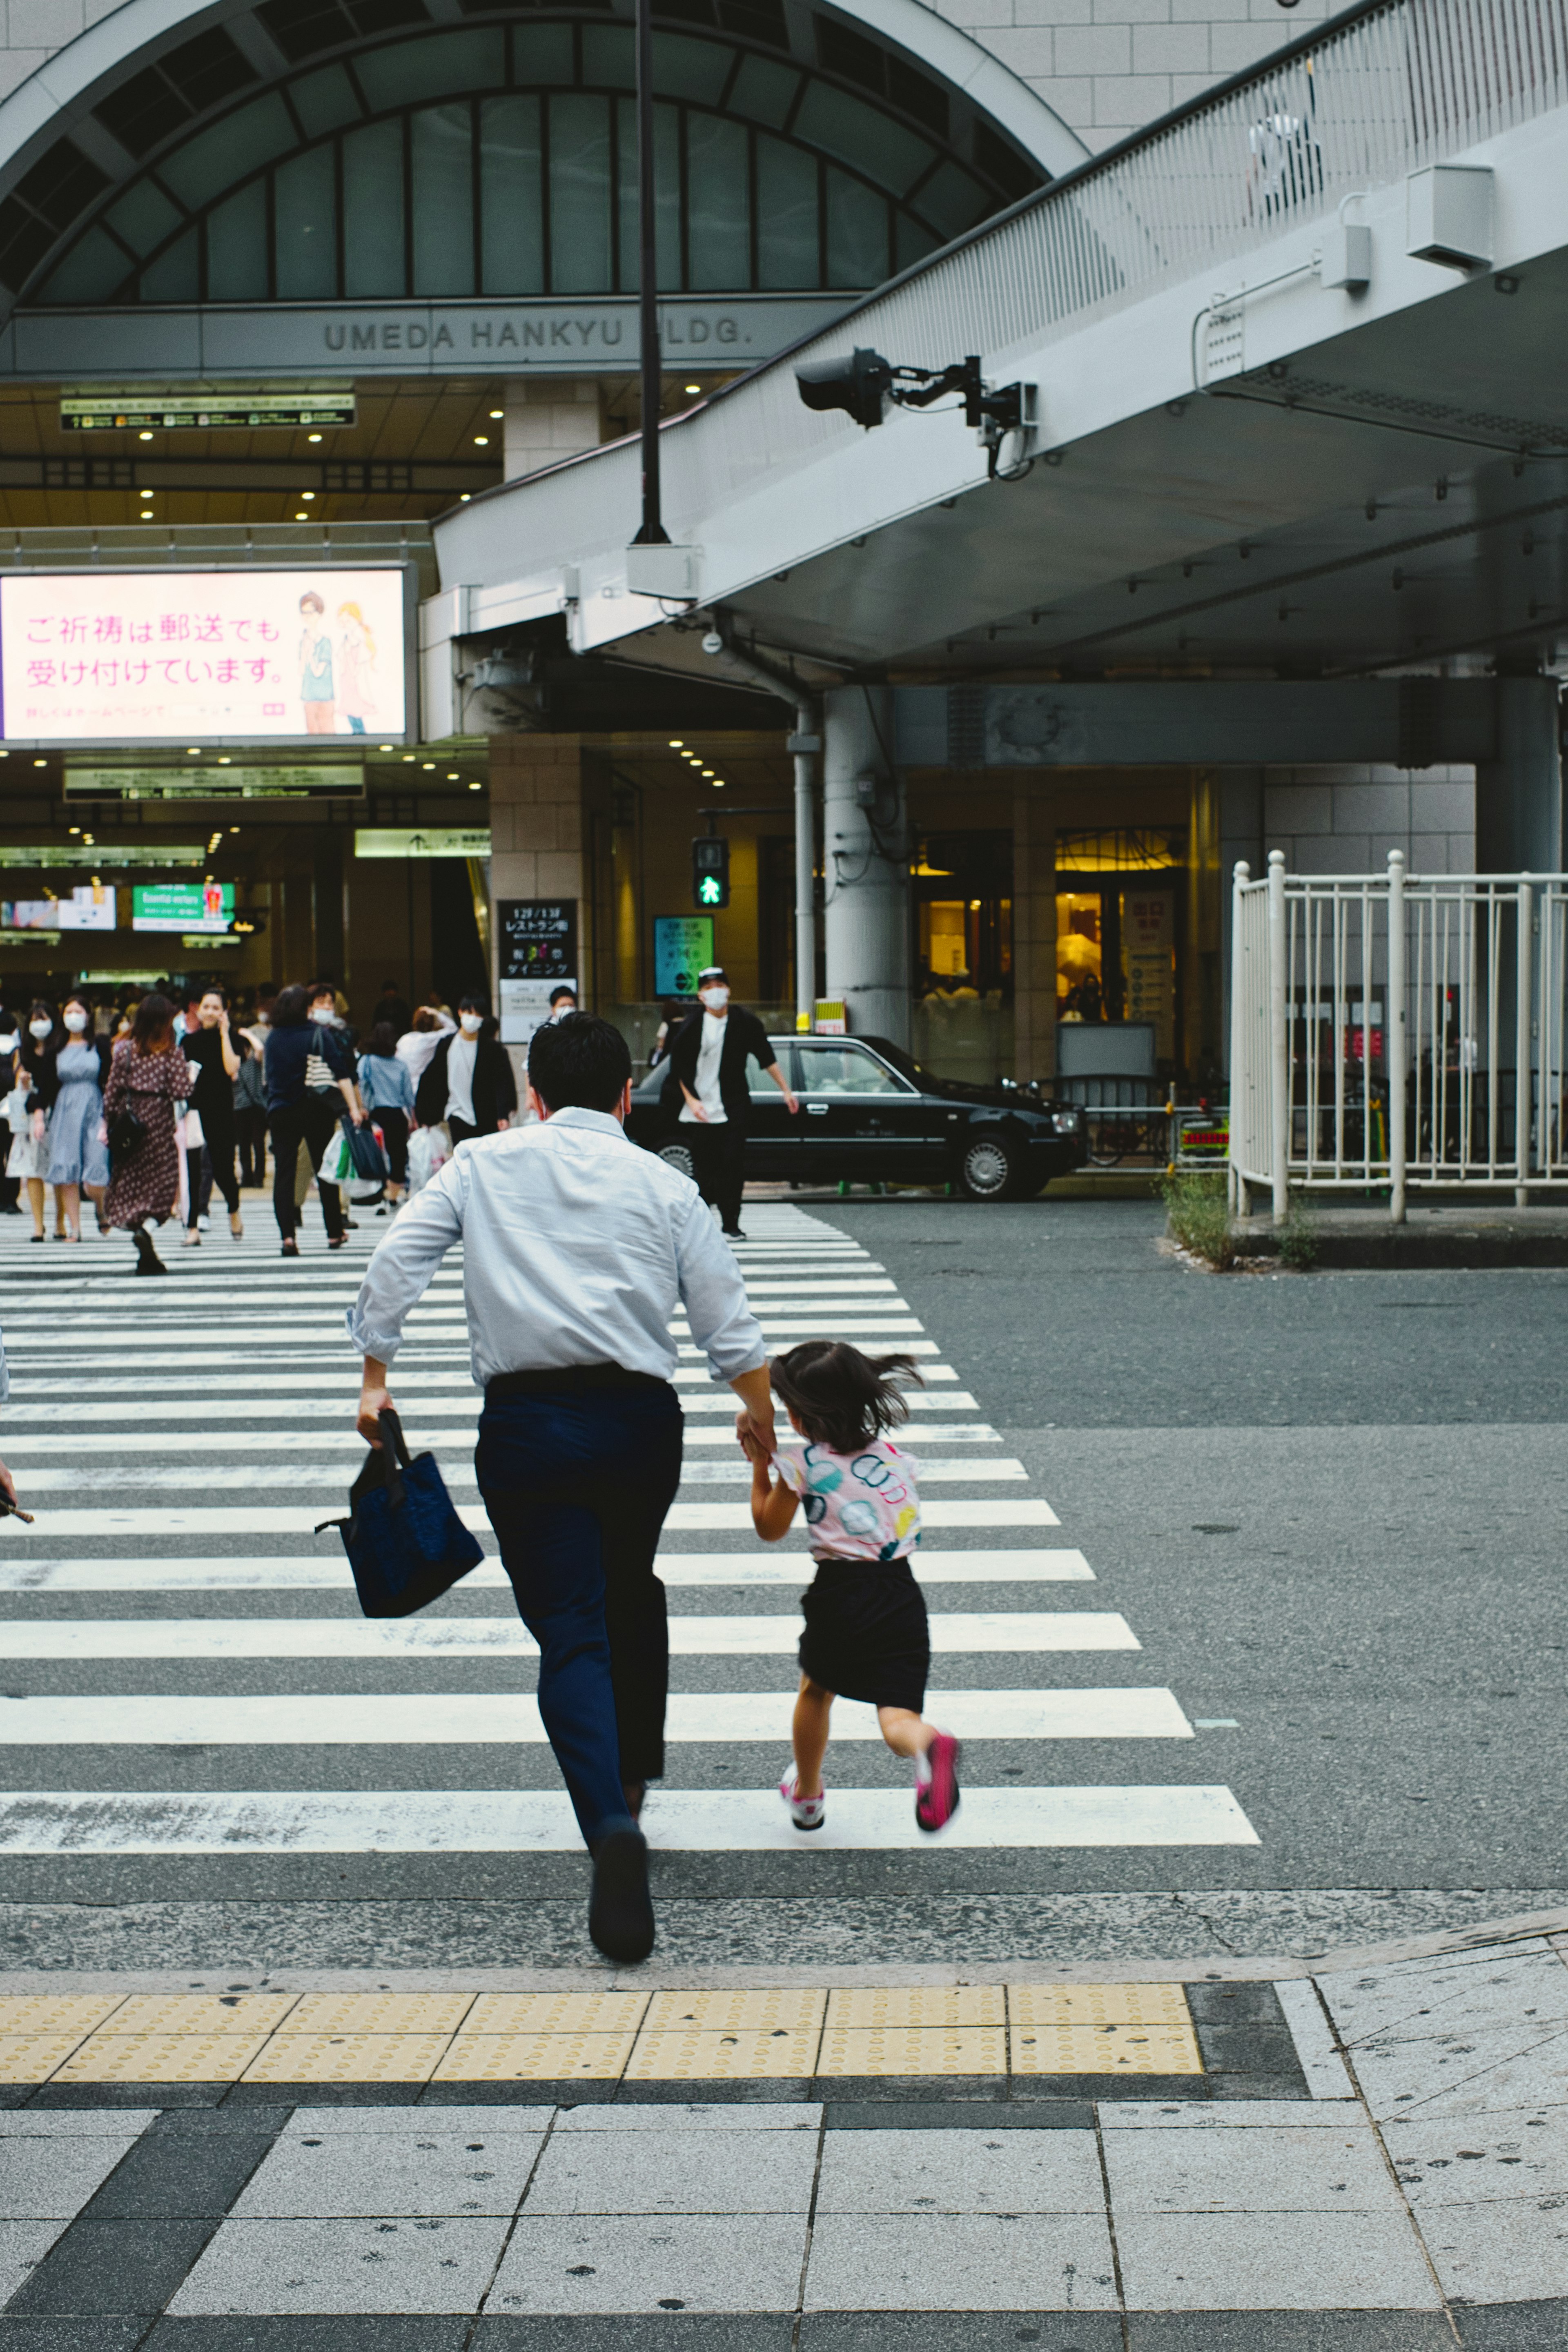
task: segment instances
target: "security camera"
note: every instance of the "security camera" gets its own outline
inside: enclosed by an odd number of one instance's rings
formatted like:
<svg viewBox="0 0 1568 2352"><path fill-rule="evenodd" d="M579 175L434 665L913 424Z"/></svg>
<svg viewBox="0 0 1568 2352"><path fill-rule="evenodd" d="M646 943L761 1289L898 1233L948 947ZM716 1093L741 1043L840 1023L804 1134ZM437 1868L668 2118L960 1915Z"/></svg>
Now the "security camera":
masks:
<svg viewBox="0 0 1568 2352"><path fill-rule="evenodd" d="M701 649L708 656L717 656L725 650L725 642L721 635L716 630L710 630L701 638Z"/></svg>

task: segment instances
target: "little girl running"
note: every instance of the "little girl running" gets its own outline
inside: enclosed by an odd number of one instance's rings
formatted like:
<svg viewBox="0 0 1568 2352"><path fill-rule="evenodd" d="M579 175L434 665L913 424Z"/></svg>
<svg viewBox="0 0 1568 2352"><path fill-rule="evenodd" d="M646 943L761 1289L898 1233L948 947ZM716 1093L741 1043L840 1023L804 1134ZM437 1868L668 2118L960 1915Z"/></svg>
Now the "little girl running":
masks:
<svg viewBox="0 0 1568 2352"><path fill-rule="evenodd" d="M921 1379L910 1358L900 1354L869 1360L850 1344L813 1339L773 1360L771 1381L805 1447L775 1454L778 1482L772 1481L768 1458L749 1436L742 1440L752 1465L752 1512L756 1531L765 1542L782 1539L803 1500L816 1565L816 1579L802 1599L805 1622L798 1651L802 1675L793 1723L794 1763L779 1787L796 1829L812 1832L824 1824L826 1800L821 1769L836 1695L875 1705L883 1738L893 1751L914 1760L917 1779L916 1822L923 1832L940 1831L958 1810L960 1743L921 1717L930 1658L929 1627L923 1597L908 1563L921 1526L914 1462L883 1434L909 1417L900 1381Z"/></svg>

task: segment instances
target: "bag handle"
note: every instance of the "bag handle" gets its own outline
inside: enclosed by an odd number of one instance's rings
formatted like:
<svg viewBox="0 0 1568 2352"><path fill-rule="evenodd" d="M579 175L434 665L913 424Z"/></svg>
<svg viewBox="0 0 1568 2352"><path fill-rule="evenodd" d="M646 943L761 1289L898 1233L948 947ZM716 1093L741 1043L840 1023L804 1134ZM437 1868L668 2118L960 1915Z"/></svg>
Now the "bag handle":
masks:
<svg viewBox="0 0 1568 2352"><path fill-rule="evenodd" d="M402 1427L400 1418L394 1407L389 1404L383 1407L378 1418L379 1425L383 1433L383 1452L387 1454L395 1448L397 1464L403 1468L411 1466L412 1457ZM390 1437L390 1448L387 1442Z"/></svg>

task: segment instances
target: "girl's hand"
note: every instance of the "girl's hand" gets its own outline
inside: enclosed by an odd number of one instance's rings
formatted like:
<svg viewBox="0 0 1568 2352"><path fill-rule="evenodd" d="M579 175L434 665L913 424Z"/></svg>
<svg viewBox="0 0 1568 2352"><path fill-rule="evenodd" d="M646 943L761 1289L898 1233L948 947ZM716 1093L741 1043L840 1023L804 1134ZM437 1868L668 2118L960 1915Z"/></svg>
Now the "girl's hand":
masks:
<svg viewBox="0 0 1568 2352"><path fill-rule="evenodd" d="M765 1465L771 1457L754 1433L743 1415L737 1423L737 1433L742 1449L746 1458L755 1465Z"/></svg>

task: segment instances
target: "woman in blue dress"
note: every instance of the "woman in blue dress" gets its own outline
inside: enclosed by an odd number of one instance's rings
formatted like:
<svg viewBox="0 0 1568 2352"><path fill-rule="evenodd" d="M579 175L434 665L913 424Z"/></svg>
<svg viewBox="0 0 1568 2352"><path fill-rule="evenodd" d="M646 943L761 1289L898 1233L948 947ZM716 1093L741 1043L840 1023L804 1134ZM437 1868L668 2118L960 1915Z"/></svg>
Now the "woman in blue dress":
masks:
<svg viewBox="0 0 1568 2352"><path fill-rule="evenodd" d="M93 1201L100 1233L108 1232L102 1202L110 1174L104 1124L102 1087L107 1070L110 1040L94 1041L91 1008L81 996L68 995L62 1008L64 1041L53 1045L47 1058L40 1090L49 1097L47 1181L63 1207L68 1242L80 1242L81 1192L85 1188Z"/></svg>

